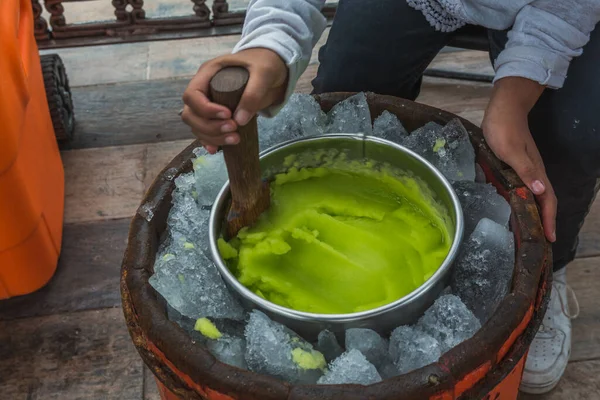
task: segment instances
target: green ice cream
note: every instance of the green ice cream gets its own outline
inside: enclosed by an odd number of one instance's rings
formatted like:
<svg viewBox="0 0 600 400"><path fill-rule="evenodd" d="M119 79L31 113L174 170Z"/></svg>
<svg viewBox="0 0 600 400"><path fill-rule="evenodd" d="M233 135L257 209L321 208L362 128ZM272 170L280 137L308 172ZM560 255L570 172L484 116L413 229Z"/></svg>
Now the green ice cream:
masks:
<svg viewBox="0 0 600 400"><path fill-rule="evenodd" d="M418 179L363 164L358 167L356 163L346 168L339 167L291 168L288 172L277 175L271 185L271 207L252 228L242 230L231 242L219 241L220 253L240 282L255 293L277 304L300 311L328 314L349 313L372 309L399 299L424 283L439 267L447 255L451 244L450 230L452 226L446 210L433 197L429 188Z"/></svg>

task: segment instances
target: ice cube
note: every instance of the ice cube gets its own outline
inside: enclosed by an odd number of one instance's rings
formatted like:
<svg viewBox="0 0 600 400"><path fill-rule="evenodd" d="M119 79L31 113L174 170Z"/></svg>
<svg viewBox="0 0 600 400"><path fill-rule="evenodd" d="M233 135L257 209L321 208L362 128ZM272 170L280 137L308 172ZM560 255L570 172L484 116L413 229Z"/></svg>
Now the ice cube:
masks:
<svg viewBox="0 0 600 400"><path fill-rule="evenodd" d="M193 172L181 175L175 179L175 189L172 194L172 206L167 219L167 227L166 234L159 248L160 252L164 251L165 247L175 240L183 238L184 241L192 243L209 256L209 243L208 230L210 211L210 207L202 208L197 202L196 177Z"/></svg>
<svg viewBox="0 0 600 400"><path fill-rule="evenodd" d="M464 217L464 238L468 238L482 218L488 218L505 227L509 226L508 225L511 213L511 208L507 201L501 196L497 192L493 185L489 184L463 181L453 183L453 186L461 204Z"/></svg>
<svg viewBox="0 0 600 400"><path fill-rule="evenodd" d="M438 298L430 308L425 313L418 322L416 328L428 334L440 343L441 352L444 353L457 345L470 338L480 329L481 325L479 321L461 300L460 298L454 295L447 295Z"/></svg>
<svg viewBox="0 0 600 400"><path fill-rule="evenodd" d="M416 130L402 140L401 144L419 154L429 161L444 174L447 179L451 181L461 181L463 180L474 181L475 177L475 153L470 141L468 133L462 124L458 119L453 119L443 127L437 123L431 122Z"/></svg>
<svg viewBox="0 0 600 400"><path fill-rule="evenodd" d="M197 319L202 317L241 320L245 317L242 307L227 288L215 266L193 243L175 239L172 244L166 248L164 253L158 255L154 267L155 271L148 281L166 300L172 307L186 317Z"/></svg>
<svg viewBox="0 0 600 400"><path fill-rule="evenodd" d="M389 347L387 340L382 338L378 333L370 329L358 328L351 328L346 330L345 341L345 346L347 350L355 349L360 351L367 359L372 364L377 368L381 367L389 361L388 347Z"/></svg>
<svg viewBox="0 0 600 400"><path fill-rule="evenodd" d="M474 231L463 244L461 250L455 263L451 281L453 292L459 296L468 308L472 311L483 325L494 312L501 301L510 291L515 260L513 234L504 227L489 219L483 218L477 225Z"/></svg>
<svg viewBox="0 0 600 400"><path fill-rule="evenodd" d="M469 134L459 119L454 118L442 129L442 134L448 144L449 150L449 156L444 167L447 171L445 174L450 181L460 181L465 180L470 181L474 181L476 176L475 169L475 152L470 140Z"/></svg>
<svg viewBox="0 0 600 400"><path fill-rule="evenodd" d="M423 156L428 156L427 158L433 158L435 154L434 150L444 150L445 142L442 137L441 133L443 126L434 122L428 122L423 126L410 133L408 136L404 137L401 144L419 154ZM436 148L436 143L438 148Z"/></svg>
<svg viewBox="0 0 600 400"><path fill-rule="evenodd" d="M245 339L238 337L225 335L215 340L208 340L206 345L209 350L219 361L243 369L247 369L247 365L245 360L246 344Z"/></svg>
<svg viewBox="0 0 600 400"><path fill-rule="evenodd" d="M322 353L327 361L330 362L341 355L345 350L340 346L335 334L328 330L324 330L319 333L317 342L316 349Z"/></svg>
<svg viewBox="0 0 600 400"><path fill-rule="evenodd" d="M195 180L195 190L191 193L197 203L201 208L210 210L210 207L214 202L218 194L228 179L228 175L224 158L223 153L219 152L213 155L207 153L202 147L194 150L195 157L193 161L193 165Z"/></svg>
<svg viewBox="0 0 600 400"><path fill-rule="evenodd" d="M400 326L393 331L390 338L389 353L397 369L398 374L404 374L434 362L438 360L442 353L440 343L434 338L428 334L410 326Z"/></svg>
<svg viewBox="0 0 600 400"><path fill-rule="evenodd" d="M172 194L172 206L167 219L168 230L169 234L176 232L190 239L198 236L201 228L197 223L203 219L203 213L208 217L208 213L201 209L195 199L193 193L195 193L195 178L193 173L179 175L175 180L175 189Z"/></svg>
<svg viewBox="0 0 600 400"><path fill-rule="evenodd" d="M381 115L376 118L373 124L373 135L396 143L401 143L408 134L408 133L398 118L386 109Z"/></svg>
<svg viewBox="0 0 600 400"><path fill-rule="evenodd" d="M365 94L361 92L348 98L334 106L327 115L328 123L326 129L327 133L363 133L367 135L371 135L373 130L370 112L367 100Z"/></svg>
<svg viewBox="0 0 600 400"><path fill-rule="evenodd" d="M294 93L291 96L285 106L281 109L277 115L272 118L258 117L259 145L261 151L269 148L279 143L305 136L311 136L323 134L325 129L326 117L320 106L311 95Z"/></svg>
<svg viewBox="0 0 600 400"><path fill-rule="evenodd" d="M321 353L313 349L311 345L282 325L272 321L262 312L255 310L251 313L245 332L246 338L246 361L249 369L255 372L266 374L294 383L314 384L321 376L326 366L325 358Z"/></svg>
<svg viewBox="0 0 600 400"><path fill-rule="evenodd" d="M168 217L169 232L167 246L174 242L185 243L190 243L203 252L208 255L209 244L208 229L210 212L198 209L192 199L189 203L187 200L178 203L172 207Z"/></svg>
<svg viewBox="0 0 600 400"><path fill-rule="evenodd" d="M329 369L324 376L319 379L318 384L353 384L370 385L381 381L382 379L377 370L366 358L360 351L353 349L344 353L330 364Z"/></svg>

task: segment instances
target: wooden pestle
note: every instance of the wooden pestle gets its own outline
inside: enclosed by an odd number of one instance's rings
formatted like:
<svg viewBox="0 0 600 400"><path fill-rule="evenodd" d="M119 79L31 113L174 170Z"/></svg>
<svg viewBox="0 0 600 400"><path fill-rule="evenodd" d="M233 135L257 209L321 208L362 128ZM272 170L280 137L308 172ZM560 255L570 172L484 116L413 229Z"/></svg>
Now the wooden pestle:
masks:
<svg viewBox="0 0 600 400"><path fill-rule="evenodd" d="M237 126L241 141L236 145L226 145L222 146L230 183L231 205L227 212L226 225L224 231L226 240L234 238L243 227L252 225L258 218L270 206L270 194L268 182L263 182L259 161L259 154L257 120L255 115L245 126ZM226 67L218 72L212 79L210 83L210 93L211 101L225 106L230 109L233 115L241 98L249 78L249 73L244 67Z"/></svg>

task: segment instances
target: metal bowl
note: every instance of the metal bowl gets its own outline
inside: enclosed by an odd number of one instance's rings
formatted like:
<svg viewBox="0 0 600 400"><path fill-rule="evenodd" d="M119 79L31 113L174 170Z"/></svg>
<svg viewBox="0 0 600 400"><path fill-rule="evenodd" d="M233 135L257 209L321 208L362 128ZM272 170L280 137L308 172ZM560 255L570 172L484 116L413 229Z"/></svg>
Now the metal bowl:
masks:
<svg viewBox="0 0 600 400"><path fill-rule="evenodd" d="M311 158L303 159L297 155L318 150L330 150L344 153L349 160L361 160L366 159L388 164L401 170L410 172L424 181L437 197L438 202L446 208L452 221L454 230L451 234L453 241L448 254L441 266L432 276L417 289L392 303L370 310L346 314L320 314L298 311L275 304L258 296L241 284L230 271L218 251L217 243L230 199L229 184L225 183L212 208L209 225L210 246L213 259L226 284L238 295L243 305L248 309L260 309L274 320L284 324L309 340L314 340L322 329L328 329L339 335L348 328L371 328L385 335L397 326L414 323L433 302L448 283L452 263L456 256L463 236L463 214L458 198L452 187L440 171L422 157L403 147L387 140L359 134L330 134L303 138L282 143L265 151L260 155L261 165L265 178L269 179L278 173L286 172L286 159L293 155L303 166L311 167Z"/></svg>

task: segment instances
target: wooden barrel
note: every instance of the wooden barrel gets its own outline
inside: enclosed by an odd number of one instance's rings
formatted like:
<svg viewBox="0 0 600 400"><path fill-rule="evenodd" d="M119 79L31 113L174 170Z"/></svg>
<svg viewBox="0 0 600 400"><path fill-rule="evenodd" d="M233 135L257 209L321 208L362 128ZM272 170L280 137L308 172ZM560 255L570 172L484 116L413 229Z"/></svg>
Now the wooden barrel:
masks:
<svg viewBox="0 0 600 400"><path fill-rule="evenodd" d="M515 237L516 258L512 291L501 303L494 315L473 337L447 352L436 362L414 371L370 386L350 385L293 385L268 376L236 368L219 362L204 347L193 343L184 330L167 319L166 310L156 291L149 284L161 233L165 230L176 175L192 171L192 151L199 143L192 144L171 161L156 179L143 200L144 208L138 211L130 226L129 241L122 266L121 289L124 314L134 343L144 361L156 376L163 399L260 400L313 400L336 399L351 400L366 399L391 400L428 399L432 400L467 399L516 399L528 348L538 329L548 302L551 285L551 248L544 236L538 209L533 196L511 169L496 158L485 144L481 129L466 120L461 120L469 132L477 154L477 162L482 166L487 178L510 203L512 208L511 227ZM367 97L373 117L386 110L398 116L408 130L412 131L430 121L444 124L457 116L441 110L398 98L368 93ZM330 93L316 96L324 112L353 93Z"/></svg>

